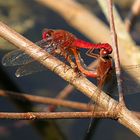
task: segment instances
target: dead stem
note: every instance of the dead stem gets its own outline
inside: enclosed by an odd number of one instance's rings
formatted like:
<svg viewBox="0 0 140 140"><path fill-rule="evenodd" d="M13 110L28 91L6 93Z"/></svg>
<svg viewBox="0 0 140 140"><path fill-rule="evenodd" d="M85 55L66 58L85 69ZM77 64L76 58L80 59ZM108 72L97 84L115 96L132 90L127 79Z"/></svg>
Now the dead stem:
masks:
<svg viewBox="0 0 140 140"><path fill-rule="evenodd" d="M47 112L48 113L44 112L39 112L33 113L35 112L21 113L14 113L4 112L0 112L0 119L22 119L22 120L24 119L29 120L44 119L70 119L74 118L72 119L87 118L92 118L90 117L97 118L110 118L114 119L116 118L116 114L112 112L95 112L94 114L91 112L57 112L53 113Z"/></svg>
<svg viewBox="0 0 140 140"><path fill-rule="evenodd" d="M112 0L108 0L109 12L109 18L110 26L112 41L112 43L114 54L115 67L117 79L118 86L119 98L119 102L124 105L125 105L124 101L123 92L122 84L121 75L121 68L119 54L118 45L117 38L117 34L115 30L115 26L113 14L113 10L112 6L113 8Z"/></svg>
<svg viewBox="0 0 140 140"><path fill-rule="evenodd" d="M0 96L11 98L12 98L25 101L27 100L33 102L45 104L52 104L54 105L67 107L75 109L84 110L93 110L94 108L94 106L90 107L86 105L88 104L71 101L68 101L59 99L55 99L46 97L43 97L32 95L14 92L2 90L0 90ZM140 118L140 112L135 112L133 111L134 114L139 118ZM101 109L100 110L101 112Z"/></svg>
<svg viewBox="0 0 140 140"><path fill-rule="evenodd" d="M58 106L62 106L75 109L84 110L91 110L93 109L93 105L92 107L89 107L87 104L83 103L76 102L72 101L68 101L60 99L45 97L35 96L36 95L23 94L9 91L1 90L0 91L0 96L11 98L14 99L12 98L24 101L29 101L39 103L46 104L50 104Z"/></svg>

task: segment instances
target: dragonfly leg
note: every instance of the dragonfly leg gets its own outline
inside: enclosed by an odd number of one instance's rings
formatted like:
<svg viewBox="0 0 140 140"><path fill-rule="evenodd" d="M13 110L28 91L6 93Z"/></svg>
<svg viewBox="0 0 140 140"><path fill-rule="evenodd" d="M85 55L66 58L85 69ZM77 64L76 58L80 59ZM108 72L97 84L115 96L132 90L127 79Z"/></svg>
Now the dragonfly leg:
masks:
<svg viewBox="0 0 140 140"><path fill-rule="evenodd" d="M72 60L72 55L71 57L70 50L68 49L61 49L62 51L61 50L63 57L64 55L64 57L69 63L72 68L75 69L76 65Z"/></svg>
<svg viewBox="0 0 140 140"><path fill-rule="evenodd" d="M80 51L76 49L71 48L71 52L72 51L75 58L76 64L78 68L79 71L88 77L96 78L97 76L97 71L96 70L92 70L88 69L80 55Z"/></svg>
<svg viewBox="0 0 140 140"><path fill-rule="evenodd" d="M75 72L77 68L77 67L75 63L72 61L71 56L72 55L66 54L65 53L65 58L69 63L72 69L74 69Z"/></svg>
<svg viewBox="0 0 140 140"><path fill-rule="evenodd" d="M65 62L65 66L66 66L66 62L68 62L70 64L71 68L75 69L76 65L73 61L72 62L71 56L68 52L70 51L68 51L62 47L58 48L60 49L60 53L57 55L60 55L64 57L65 59L64 64Z"/></svg>
<svg viewBox="0 0 140 140"><path fill-rule="evenodd" d="M97 58L100 56L97 54L93 53L94 49L94 48L90 49L86 52L86 55L90 57L98 59Z"/></svg>

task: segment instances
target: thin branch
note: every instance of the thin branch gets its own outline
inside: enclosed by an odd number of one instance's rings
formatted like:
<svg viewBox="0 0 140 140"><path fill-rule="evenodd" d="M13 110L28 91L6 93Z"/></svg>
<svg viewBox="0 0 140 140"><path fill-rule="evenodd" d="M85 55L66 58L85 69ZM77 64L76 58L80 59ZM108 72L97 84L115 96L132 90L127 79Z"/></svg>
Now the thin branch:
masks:
<svg viewBox="0 0 140 140"><path fill-rule="evenodd" d="M76 102L72 101L68 101L59 99L55 99L46 97L43 97L32 95L14 92L2 90L0 90L0 96L12 98L25 101L27 100L33 102L45 104L52 104L54 105L67 107L75 109L84 110L94 110L94 106L87 106L87 104L83 103ZM133 110L133 112L140 120L140 112L135 112ZM101 112L104 112L102 111L104 110L100 109Z"/></svg>
<svg viewBox="0 0 140 140"><path fill-rule="evenodd" d="M90 117L97 118L109 118L114 119L116 118L116 114L112 112L95 112L94 114L91 112L57 112L53 113L48 112L48 113L43 112L39 112L35 113L34 112L22 113L14 113L4 112L0 112L0 119L22 119L22 120L24 119L29 120L44 119L70 119L75 118L73 119L86 118L92 118Z"/></svg>
<svg viewBox="0 0 140 140"><path fill-rule="evenodd" d="M37 60L49 69L53 71L61 77L73 85L80 91L87 96L93 100L97 101L96 99L98 98L98 94L95 93L97 87L95 86L88 80L85 77L81 76L77 76L77 72L76 74L73 69L71 69L65 64L58 60L54 57L49 54L44 50L43 50L13 30L6 25L1 22L0 23L0 36L7 40L22 50L36 60ZM118 102L113 99L103 92L101 90L100 98L97 104L109 112L113 112L115 111L117 113L118 121L130 129L136 134L140 136L140 122L138 118L131 112L126 108L123 106L119 106ZM68 71L65 70L68 69Z"/></svg>
<svg viewBox="0 0 140 140"><path fill-rule="evenodd" d="M87 105L88 104L71 101L68 101L60 99L45 97L35 96L36 95L23 94L9 91L1 90L0 91L0 96L12 98L24 101L27 101L25 100L38 103L46 104L50 104L58 106L62 106L75 109L84 110L93 110L93 105L92 107Z"/></svg>
<svg viewBox="0 0 140 140"><path fill-rule="evenodd" d="M124 104L123 90L122 86L121 73L121 69L120 60L118 46L117 38L117 34L115 30L115 25L114 20L112 6L113 8L112 0L108 0L109 12L109 17L110 21L109 19L110 24L111 34L112 39L112 43L114 55L115 66L117 81L118 86L119 98L120 103Z"/></svg>

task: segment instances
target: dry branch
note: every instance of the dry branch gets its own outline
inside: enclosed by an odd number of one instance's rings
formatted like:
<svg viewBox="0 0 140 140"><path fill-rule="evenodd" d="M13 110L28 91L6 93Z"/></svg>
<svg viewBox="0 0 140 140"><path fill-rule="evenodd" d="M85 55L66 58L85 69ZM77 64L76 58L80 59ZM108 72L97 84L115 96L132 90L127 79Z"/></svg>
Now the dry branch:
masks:
<svg viewBox="0 0 140 140"><path fill-rule="evenodd" d="M94 112L94 115L93 112L57 112L53 113L47 112L48 113L44 112L40 112L34 113L35 112L21 113L13 113L9 112L11 113L0 112L0 119L22 119L29 120L44 119L70 119L75 118L73 119L86 118L110 118L114 119L116 116L117 115L113 112Z"/></svg>
<svg viewBox="0 0 140 140"><path fill-rule="evenodd" d="M81 103L72 101L68 101L54 98L44 97L32 95L27 94L19 93L8 91L0 90L0 96L7 97L10 99L10 98L14 99L12 98L16 99L21 100L26 102L27 101L38 103L45 104L49 104L59 106L69 107L70 108L82 110L93 110L93 107L91 107L84 103Z"/></svg>
<svg viewBox="0 0 140 140"><path fill-rule="evenodd" d="M113 7L112 0L108 0L109 17L109 21L111 34L112 40L112 44L114 56L115 67L116 69L115 68L116 72L117 82L118 86L119 98L120 103L126 104L124 102L123 91L122 84L121 69L120 59L119 55L118 44L118 40L116 31L115 26L113 12Z"/></svg>

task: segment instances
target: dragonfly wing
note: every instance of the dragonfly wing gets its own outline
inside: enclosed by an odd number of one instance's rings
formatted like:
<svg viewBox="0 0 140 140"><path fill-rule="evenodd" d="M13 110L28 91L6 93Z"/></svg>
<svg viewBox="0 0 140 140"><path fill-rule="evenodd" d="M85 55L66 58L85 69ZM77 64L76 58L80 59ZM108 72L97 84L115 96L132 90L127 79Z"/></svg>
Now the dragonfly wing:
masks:
<svg viewBox="0 0 140 140"><path fill-rule="evenodd" d="M140 83L140 64L139 65L130 65L130 66L125 66L123 67L124 68L124 70L127 75L127 76L125 75L126 78L125 79L127 79L127 77L130 79L129 77L131 77L132 80L132 77L134 77L135 81L138 81ZM131 76L128 76L130 72L133 76L132 77Z"/></svg>
<svg viewBox="0 0 140 140"><path fill-rule="evenodd" d="M135 94L139 92L140 92L140 77L139 72L140 74L139 68L136 66L128 66L130 67L126 67L126 69L122 71L122 84L124 95ZM110 82L112 82L112 86L110 87L114 87L114 90L118 89L117 88L117 81L115 72L113 71L112 75L111 73L112 76ZM136 74L135 79L131 76L129 75L129 71L134 72L132 73ZM114 93L117 95L118 97L118 93Z"/></svg>
<svg viewBox="0 0 140 140"><path fill-rule="evenodd" d="M137 70L140 68L140 64L136 65L128 65L130 66L126 65L122 67L127 71L130 71L134 69Z"/></svg>
<svg viewBox="0 0 140 140"><path fill-rule="evenodd" d="M46 70L46 67L39 63L35 61L34 61L30 63L29 63L18 68L15 74L16 74L17 77L20 77L32 74L38 72Z"/></svg>
<svg viewBox="0 0 140 140"><path fill-rule="evenodd" d="M34 61L29 55L22 51L18 49L19 50L15 50L8 53L4 56L2 60L2 64L6 66L14 66L23 65L31 62ZM58 44L57 43L53 43L53 40L41 40L35 43L35 44L42 48L48 52L50 53L56 49Z"/></svg>
<svg viewBox="0 0 140 140"><path fill-rule="evenodd" d="M31 57L22 51L18 49L19 50L15 50L8 53L4 56L2 60L2 64L5 66L15 66L22 65L32 62L33 60Z"/></svg>
<svg viewBox="0 0 140 140"><path fill-rule="evenodd" d="M130 94L134 94L140 92L140 78L138 72L139 74L138 69L134 69L133 72L137 75L135 79L128 74L127 72L123 72L123 79L121 80L123 80L124 94L126 95Z"/></svg>
<svg viewBox="0 0 140 140"><path fill-rule="evenodd" d="M124 82L124 87L123 85L124 89L124 95L127 95L140 93L140 84L135 81L132 79L130 84L130 80L129 82L127 81Z"/></svg>

